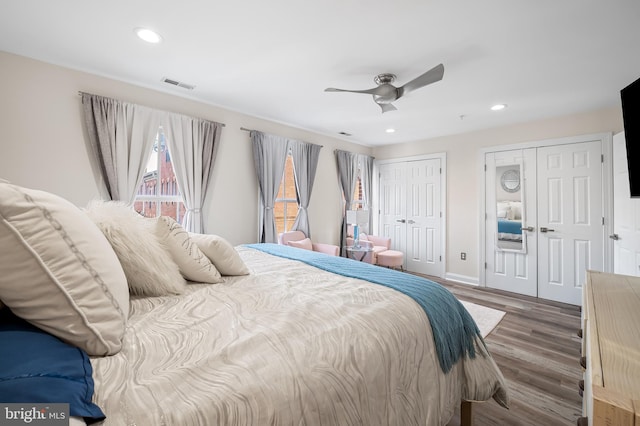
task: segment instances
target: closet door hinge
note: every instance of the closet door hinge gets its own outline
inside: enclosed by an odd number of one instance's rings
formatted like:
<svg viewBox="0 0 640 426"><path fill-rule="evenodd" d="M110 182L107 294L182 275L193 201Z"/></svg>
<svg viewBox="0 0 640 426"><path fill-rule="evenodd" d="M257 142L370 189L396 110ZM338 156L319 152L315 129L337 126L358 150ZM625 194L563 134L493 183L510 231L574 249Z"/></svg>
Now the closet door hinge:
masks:
<svg viewBox="0 0 640 426"><path fill-rule="evenodd" d="M439 261L442 261L442 256L439 256Z"/></svg>
<svg viewBox="0 0 640 426"><path fill-rule="evenodd" d="M605 219L606 218L602 217L602 224L604 227L605 223Z"/></svg>
<svg viewBox="0 0 640 426"><path fill-rule="evenodd" d="M604 163L604 154L601 154L601 163Z"/></svg>
<svg viewBox="0 0 640 426"><path fill-rule="evenodd" d="M440 168L439 171L440 174L442 174L442 168Z"/></svg>
<svg viewBox="0 0 640 426"><path fill-rule="evenodd" d="M487 262L484 263L484 268L487 269Z"/></svg>
<svg viewBox="0 0 640 426"><path fill-rule="evenodd" d="M487 166L485 163L484 168L485 173L487 170Z"/></svg>

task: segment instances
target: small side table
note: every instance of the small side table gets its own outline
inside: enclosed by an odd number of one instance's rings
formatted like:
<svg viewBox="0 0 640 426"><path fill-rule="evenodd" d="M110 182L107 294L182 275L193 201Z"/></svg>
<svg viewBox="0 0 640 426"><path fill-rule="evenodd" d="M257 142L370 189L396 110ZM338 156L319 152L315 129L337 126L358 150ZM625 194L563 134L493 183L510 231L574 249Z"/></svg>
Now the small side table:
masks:
<svg viewBox="0 0 640 426"><path fill-rule="evenodd" d="M373 252L373 248L365 246L358 246L360 247L352 246L347 246L346 249L347 257L359 261L363 261L367 254Z"/></svg>

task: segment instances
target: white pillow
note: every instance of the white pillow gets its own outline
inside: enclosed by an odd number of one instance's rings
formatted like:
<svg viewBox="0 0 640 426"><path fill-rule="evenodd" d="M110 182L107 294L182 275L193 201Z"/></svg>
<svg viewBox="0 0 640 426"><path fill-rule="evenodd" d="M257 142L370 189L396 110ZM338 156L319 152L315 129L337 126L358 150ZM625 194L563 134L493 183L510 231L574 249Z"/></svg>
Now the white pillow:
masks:
<svg viewBox="0 0 640 426"><path fill-rule="evenodd" d="M311 240L309 238L305 238L305 239L297 241L288 241L288 245L292 247L299 248L312 251L312 249L313 249Z"/></svg>
<svg viewBox="0 0 640 426"><path fill-rule="evenodd" d="M65 341L83 349L90 355L99 356L115 354L120 351L129 309L129 297L126 278L116 255L105 237L80 209L62 198L46 192L28 189L6 183L0 184L0 300L18 316Z"/></svg>
<svg viewBox="0 0 640 426"><path fill-rule="evenodd" d="M499 218L506 219L511 215L511 209L509 208L505 208L503 209L498 209L497 213L497 217Z"/></svg>
<svg viewBox="0 0 640 426"><path fill-rule="evenodd" d="M156 219L155 234L167 248L173 259L177 264L182 275L187 279L191 281L207 283L218 283L223 281L220 274L216 268L204 254L190 237L188 232L178 223L171 217L163 216Z"/></svg>
<svg viewBox="0 0 640 426"><path fill-rule="evenodd" d="M155 222L149 222L130 207L121 202L96 200L89 203L86 209L86 213L98 226L111 244L121 264L127 278L130 294L145 296L160 296L180 294L184 291L186 283L179 270L178 266L154 233Z"/></svg>
<svg viewBox="0 0 640 426"><path fill-rule="evenodd" d="M223 276L229 276L246 275L251 273L240 256L233 246L224 238L216 235L208 234L203 234L189 233L191 238L197 245L202 252L207 256L217 269Z"/></svg>
<svg viewBox="0 0 640 426"><path fill-rule="evenodd" d="M522 203L518 201L514 201L511 203L511 207L512 217L509 219L516 220L521 220L522 218Z"/></svg>

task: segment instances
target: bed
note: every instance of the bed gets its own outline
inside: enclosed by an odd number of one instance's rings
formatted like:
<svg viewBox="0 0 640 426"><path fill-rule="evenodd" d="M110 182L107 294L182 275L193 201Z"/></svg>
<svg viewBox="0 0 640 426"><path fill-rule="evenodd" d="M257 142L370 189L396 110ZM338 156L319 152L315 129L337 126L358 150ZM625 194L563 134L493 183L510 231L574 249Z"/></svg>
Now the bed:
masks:
<svg viewBox="0 0 640 426"><path fill-rule="evenodd" d="M522 220L513 220L498 218L497 222L498 226L498 240L503 241L509 241L522 242Z"/></svg>
<svg viewBox="0 0 640 426"><path fill-rule="evenodd" d="M506 407L509 400L504 380L466 309L443 287L422 278L352 260L271 244L255 244L232 247L220 237L190 235L168 220L170 233L188 244L201 276L212 276L207 261L216 267L215 283L199 283L187 278L179 294L124 296L117 281L122 278L107 261L115 259L124 266L124 259L109 254L108 244L118 252L113 240L105 246L91 226L108 235L104 228L86 222L82 211L47 194L0 183L0 247L14 247L13 254L4 251L0 263L0 299L18 316L76 350L86 364L85 350L91 365L82 390L92 411L98 408L105 417L70 406L74 424L97 422L106 425L242 425L283 424L333 425L351 424L446 425L462 402L467 413L469 402L493 400ZM54 242L68 248L81 261L69 278L69 262L58 262L62 249L48 250ZM29 285L36 280L40 297L15 296L15 287L8 283L19 274L26 279L22 292L34 291ZM62 242L50 241L45 249L37 245L47 231L62 237ZM18 256L33 256L36 251L38 266L25 270L27 260L18 262ZM83 268L98 285L86 290L88 278L75 282ZM229 274L228 264L244 269L241 274ZM206 251L213 241L225 250ZM193 244L203 250L194 258ZM47 267L44 279L35 271ZM42 361L40 368L49 368L51 361ZM50 319L42 313L58 310ZM107 297L86 302L89 293L92 298ZM52 374L28 372L32 376Z"/></svg>

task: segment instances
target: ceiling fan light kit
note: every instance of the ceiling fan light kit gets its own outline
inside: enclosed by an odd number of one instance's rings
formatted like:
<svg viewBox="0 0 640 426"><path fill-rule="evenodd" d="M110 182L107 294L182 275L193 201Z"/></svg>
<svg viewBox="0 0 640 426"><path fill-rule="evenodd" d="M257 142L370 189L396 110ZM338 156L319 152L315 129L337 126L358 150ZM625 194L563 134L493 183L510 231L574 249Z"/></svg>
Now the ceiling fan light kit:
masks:
<svg viewBox="0 0 640 426"><path fill-rule="evenodd" d="M325 89L325 92L346 92L367 94L371 94L374 100L381 108L383 113L398 109L392 103L408 93L425 86L441 80L444 74L444 64L440 64L399 88L392 84L396 78L395 74L387 73L383 73L376 76L373 81L379 86L366 90L352 90L332 88Z"/></svg>

